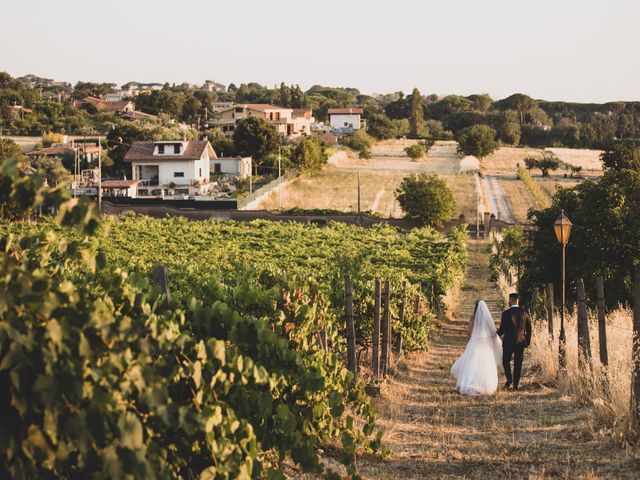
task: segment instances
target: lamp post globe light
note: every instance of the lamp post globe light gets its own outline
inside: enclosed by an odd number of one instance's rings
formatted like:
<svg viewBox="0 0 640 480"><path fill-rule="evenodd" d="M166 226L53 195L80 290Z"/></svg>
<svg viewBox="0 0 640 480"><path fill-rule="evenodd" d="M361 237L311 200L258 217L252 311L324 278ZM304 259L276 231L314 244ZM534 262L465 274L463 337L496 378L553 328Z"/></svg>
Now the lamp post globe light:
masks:
<svg viewBox="0 0 640 480"><path fill-rule="evenodd" d="M564 214L564 210L562 210L560 215L554 222L554 230L558 241L562 246L562 268L561 311L560 309L561 317L559 343L559 361L560 369L564 369L566 366L566 338L564 322L565 308L566 269L566 246L569 240L572 224L568 217Z"/></svg>

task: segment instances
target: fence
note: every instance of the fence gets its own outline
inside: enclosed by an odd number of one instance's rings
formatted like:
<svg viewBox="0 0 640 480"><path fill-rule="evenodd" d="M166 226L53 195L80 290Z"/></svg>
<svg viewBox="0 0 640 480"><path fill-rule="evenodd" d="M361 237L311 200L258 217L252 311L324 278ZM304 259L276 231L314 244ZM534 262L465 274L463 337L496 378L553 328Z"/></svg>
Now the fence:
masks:
<svg viewBox="0 0 640 480"><path fill-rule="evenodd" d="M636 426L640 426L640 268L635 271L633 282L633 328L629 332L633 339L631 357L631 400L630 404L631 410L631 417ZM587 317L587 300L585 292L584 280L581 278L576 281L577 291L577 308L578 320L577 324L578 360L581 369L593 369L590 340L589 323ZM607 338L605 319L605 303L604 280L600 275L596 280L596 285L598 329L598 341L600 362L606 372L609 361L608 357ZM553 293L553 284L549 283L547 287L547 319L549 332L553 332L553 314L554 310Z"/></svg>
<svg viewBox="0 0 640 480"><path fill-rule="evenodd" d="M250 194L238 200L238 210L254 210L258 209L261 203L268 198L271 193L276 191L279 189L284 189L288 183L294 180L297 176L297 170L289 170L283 177L282 179L276 178Z"/></svg>

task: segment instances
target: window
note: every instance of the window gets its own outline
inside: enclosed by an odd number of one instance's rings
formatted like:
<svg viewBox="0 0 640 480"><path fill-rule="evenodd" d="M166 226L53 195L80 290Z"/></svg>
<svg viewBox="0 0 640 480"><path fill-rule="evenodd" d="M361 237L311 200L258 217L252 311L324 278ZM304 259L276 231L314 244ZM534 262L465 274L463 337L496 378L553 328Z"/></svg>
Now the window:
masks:
<svg viewBox="0 0 640 480"><path fill-rule="evenodd" d="M243 108L242 107L238 107L236 108L235 109L235 113L241 113L243 112Z"/></svg>
<svg viewBox="0 0 640 480"><path fill-rule="evenodd" d="M165 146L161 144L162 145L158 145L158 153L160 154L164 154L164 148Z"/></svg>
<svg viewBox="0 0 640 480"><path fill-rule="evenodd" d="M199 177L202 177L202 168L199 168Z"/></svg>
<svg viewBox="0 0 640 480"><path fill-rule="evenodd" d="M174 147L174 154L180 154L180 144L175 144Z"/></svg>
<svg viewBox="0 0 640 480"><path fill-rule="evenodd" d="M221 173L221 163L214 163L214 173Z"/></svg>
<svg viewBox="0 0 640 480"><path fill-rule="evenodd" d="M173 176L175 177L173 178L183 178L184 176L184 172L180 172L176 171Z"/></svg>

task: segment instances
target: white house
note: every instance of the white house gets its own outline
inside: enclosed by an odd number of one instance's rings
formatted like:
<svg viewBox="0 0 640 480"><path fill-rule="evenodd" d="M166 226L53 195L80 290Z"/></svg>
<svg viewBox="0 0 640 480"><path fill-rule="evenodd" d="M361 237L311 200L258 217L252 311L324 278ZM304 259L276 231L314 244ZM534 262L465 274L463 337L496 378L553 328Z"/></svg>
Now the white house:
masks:
<svg viewBox="0 0 640 480"><path fill-rule="evenodd" d="M330 120L330 126L335 131L343 133L347 133L362 128L362 122L361 117L363 113L363 108L331 108L327 110Z"/></svg>
<svg viewBox="0 0 640 480"><path fill-rule="evenodd" d="M293 109L281 107L269 104L235 104L231 106L214 112L214 118L208 122L212 127L220 129L224 133L229 136L233 135L239 121L252 117L262 118L275 127L278 133L282 136L290 137L294 135L295 127L292 117Z"/></svg>
<svg viewBox="0 0 640 480"><path fill-rule="evenodd" d="M131 163L133 180L141 180L138 190L138 196L190 195L194 196L207 194L211 190L210 177L210 160L216 158L216 154L208 141L135 141L125 156L123 161Z"/></svg>
<svg viewBox="0 0 640 480"><path fill-rule="evenodd" d="M299 108L297 109L292 109L292 119L294 126L294 135L307 135L311 134L312 127L315 123L315 119L312 115L312 109L308 108Z"/></svg>
<svg viewBox="0 0 640 480"><path fill-rule="evenodd" d="M241 180L247 178L251 175L252 161L251 157L219 157L210 160L210 167L211 175L219 175L228 178L237 178Z"/></svg>

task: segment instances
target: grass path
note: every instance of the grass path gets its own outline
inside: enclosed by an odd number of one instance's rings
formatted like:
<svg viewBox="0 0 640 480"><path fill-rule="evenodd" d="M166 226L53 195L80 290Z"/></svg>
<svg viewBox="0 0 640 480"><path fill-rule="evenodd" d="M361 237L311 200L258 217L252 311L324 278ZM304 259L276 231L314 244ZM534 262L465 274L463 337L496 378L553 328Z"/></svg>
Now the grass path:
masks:
<svg viewBox="0 0 640 480"><path fill-rule="evenodd" d="M501 296L489 278L485 242L471 241L469 246L470 270L453 315L454 319L446 322L432 343L429 353L409 358L389 382L381 398L376 400L381 424L386 431L384 440L391 453L386 459L360 458L359 469L364 478L380 479L463 478L639 478L640 464L633 457L607 440L595 440L589 429L588 418L589 410L560 395L555 389L538 383L526 357L520 392L498 390L496 395L472 398L459 395L449 373L451 365L464 349L466 324L476 299L484 298L496 319L503 305Z"/></svg>

